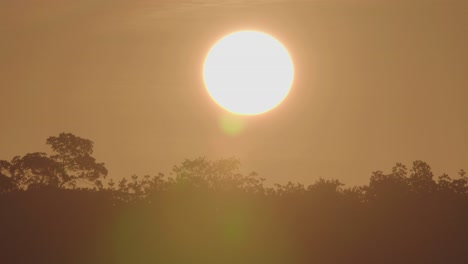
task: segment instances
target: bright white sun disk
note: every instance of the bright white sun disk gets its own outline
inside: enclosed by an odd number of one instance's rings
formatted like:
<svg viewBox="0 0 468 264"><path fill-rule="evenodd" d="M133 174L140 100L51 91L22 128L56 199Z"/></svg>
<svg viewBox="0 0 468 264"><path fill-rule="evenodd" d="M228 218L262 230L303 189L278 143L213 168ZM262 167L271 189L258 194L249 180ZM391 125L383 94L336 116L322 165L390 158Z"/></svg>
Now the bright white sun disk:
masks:
<svg viewBox="0 0 468 264"><path fill-rule="evenodd" d="M293 81L294 71L292 61L286 48L277 40L271 36L257 31L239 31L226 36L217 42L208 53L204 65L204 79L206 87L211 97L223 108L232 113L246 115L254 115L266 112L279 105L288 94Z"/></svg>

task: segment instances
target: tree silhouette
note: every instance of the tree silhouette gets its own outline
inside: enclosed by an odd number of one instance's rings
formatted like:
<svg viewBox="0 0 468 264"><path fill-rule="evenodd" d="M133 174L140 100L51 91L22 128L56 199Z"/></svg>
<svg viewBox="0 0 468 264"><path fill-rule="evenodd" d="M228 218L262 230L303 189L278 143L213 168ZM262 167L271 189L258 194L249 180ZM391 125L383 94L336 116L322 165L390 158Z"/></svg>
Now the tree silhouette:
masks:
<svg viewBox="0 0 468 264"><path fill-rule="evenodd" d="M10 163L6 161L0 160L0 193L13 191L13 190L17 188L12 178L7 176L6 174L9 174L10 169L11 165Z"/></svg>
<svg viewBox="0 0 468 264"><path fill-rule="evenodd" d="M0 161L0 168L3 178L7 177L20 189L24 189L44 187L69 188L75 188L78 184L92 185L99 188L103 187L102 180L106 177L108 172L103 163L97 163L95 159L91 156L93 151L93 142L89 140L81 138L69 133L62 133L58 136L48 138L46 142L53 149L53 154L49 156L45 153L38 152L26 154L22 157L18 156L14 157L11 162L5 161Z"/></svg>
<svg viewBox="0 0 468 264"><path fill-rule="evenodd" d="M57 162L49 157L44 153L29 153L22 157L16 156L18 157L13 158L10 164L9 169L10 174L17 187L21 189L47 187L64 187L68 180L65 172Z"/></svg>
<svg viewBox="0 0 468 264"><path fill-rule="evenodd" d="M179 165L174 166L170 175L171 175L170 182L179 186L189 186L193 188L199 188L214 189L223 191L238 190L243 190L251 192L263 192L263 183L264 179L258 178L255 172L245 175L240 172L240 161L234 158L222 159L214 161L210 161L203 157L192 160L185 160Z"/></svg>
<svg viewBox="0 0 468 264"><path fill-rule="evenodd" d="M75 186L77 182L94 183L97 187L102 188L102 179L106 177L108 172L103 163L97 163L95 159L91 156L93 152L93 142L90 140L81 138L69 133L62 133L57 137L51 137L47 139L47 144L50 145L55 154L50 157L59 164L65 171L68 177L64 184Z"/></svg>

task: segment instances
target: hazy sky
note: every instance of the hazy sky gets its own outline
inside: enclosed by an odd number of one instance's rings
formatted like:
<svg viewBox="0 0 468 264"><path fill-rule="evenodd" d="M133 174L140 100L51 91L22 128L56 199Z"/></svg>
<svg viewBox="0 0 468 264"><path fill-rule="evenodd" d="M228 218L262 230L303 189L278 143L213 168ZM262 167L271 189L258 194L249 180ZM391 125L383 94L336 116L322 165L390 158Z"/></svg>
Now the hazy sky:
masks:
<svg viewBox="0 0 468 264"><path fill-rule="evenodd" d="M106 163L112 177L165 172L184 159L206 155L212 159L235 156L243 162L245 172L255 170L271 182L300 181L308 184L320 177L337 178L349 185L367 183L371 170L389 170L395 162L409 163L417 158L429 162L437 173L454 173L468 164L468 1L388 1L302 0L281 1L161 0L145 1L121 0L2 0L0 7L0 160L35 151L46 151L45 139L61 132L69 132L95 141L95 156ZM203 85L202 66L205 55L215 41L225 34L242 29L258 29L274 35L288 48L295 64L296 76L290 95L279 107L263 115L244 118L245 129L235 137L227 135L220 129L219 123L225 112L210 99Z"/></svg>

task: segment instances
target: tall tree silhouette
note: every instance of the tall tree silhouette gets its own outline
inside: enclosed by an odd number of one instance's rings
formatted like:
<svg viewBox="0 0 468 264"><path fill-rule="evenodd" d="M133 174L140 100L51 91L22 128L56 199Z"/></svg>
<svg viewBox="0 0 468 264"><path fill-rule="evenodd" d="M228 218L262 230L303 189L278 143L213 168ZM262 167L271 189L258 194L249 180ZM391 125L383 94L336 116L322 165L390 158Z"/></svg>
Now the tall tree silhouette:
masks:
<svg viewBox="0 0 468 264"><path fill-rule="evenodd" d="M65 172L67 176L66 181L62 182L68 185L75 186L77 182L93 183L98 187L102 187L102 183L101 179L106 177L108 172L103 163L97 163L94 157L92 157L94 143L90 140L81 138L70 133L62 133L57 137L49 137L46 144L50 145L55 154L51 156L51 159L58 163Z"/></svg>

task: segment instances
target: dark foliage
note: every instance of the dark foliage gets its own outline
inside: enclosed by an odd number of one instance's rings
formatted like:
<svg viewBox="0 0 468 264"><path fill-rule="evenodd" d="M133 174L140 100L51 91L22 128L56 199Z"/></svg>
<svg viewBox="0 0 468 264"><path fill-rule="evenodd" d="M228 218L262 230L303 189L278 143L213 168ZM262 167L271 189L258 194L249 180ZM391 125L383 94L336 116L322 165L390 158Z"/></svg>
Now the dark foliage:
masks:
<svg viewBox="0 0 468 264"><path fill-rule="evenodd" d="M0 262L5 263L267 263L412 263L468 263L468 177L463 169L455 179L445 174L435 178L429 165L421 161L415 161L409 169L398 162L389 174L379 171L372 173L369 184L365 186L346 188L340 181L321 179L309 186L296 183L266 187L255 173L245 175L241 173L239 160L233 159L210 161L203 158L185 161L174 167L169 175L148 176L104 182L107 171L102 163L97 163L92 156L93 142L69 134L61 134L46 140L54 152L51 156L44 153L34 153L0 162Z"/></svg>
<svg viewBox="0 0 468 264"><path fill-rule="evenodd" d="M45 153L29 153L22 157L18 156L14 157L10 162L6 161L0 161L0 179L4 179L8 178L10 183L13 183L14 187L21 190L45 187L70 188L75 188L77 185L94 186L102 189L102 180L107 176L107 170L103 163L97 163L91 155L93 151L93 142L89 140L78 137L71 134L62 133L57 137L51 137L47 139L47 144L51 146L53 154L49 156ZM0 183L0 190L8 188ZM1 183L7 180L0 180ZM11 185L8 189L12 188Z"/></svg>

